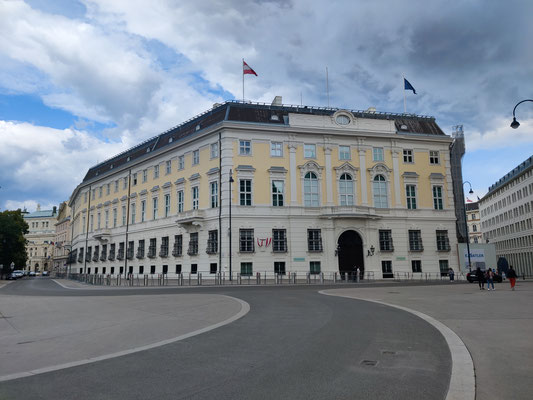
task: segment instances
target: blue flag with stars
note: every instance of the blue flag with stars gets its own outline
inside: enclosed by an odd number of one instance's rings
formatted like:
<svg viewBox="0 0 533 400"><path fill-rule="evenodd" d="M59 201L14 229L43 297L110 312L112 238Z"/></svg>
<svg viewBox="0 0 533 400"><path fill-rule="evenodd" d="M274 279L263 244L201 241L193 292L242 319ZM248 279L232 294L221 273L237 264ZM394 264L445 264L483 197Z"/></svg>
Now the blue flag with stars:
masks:
<svg viewBox="0 0 533 400"><path fill-rule="evenodd" d="M404 78L404 89L407 90L412 90L414 94L416 94L416 90L415 89L410 83L407 79Z"/></svg>

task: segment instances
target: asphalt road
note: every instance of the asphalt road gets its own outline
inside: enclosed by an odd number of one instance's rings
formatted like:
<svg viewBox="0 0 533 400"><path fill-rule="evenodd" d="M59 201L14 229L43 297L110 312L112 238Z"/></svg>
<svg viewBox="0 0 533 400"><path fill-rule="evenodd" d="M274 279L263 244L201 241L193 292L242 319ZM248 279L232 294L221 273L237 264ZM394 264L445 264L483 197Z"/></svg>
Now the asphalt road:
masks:
<svg viewBox="0 0 533 400"><path fill-rule="evenodd" d="M450 377L451 359L445 340L435 328L407 312L369 302L321 295L317 291L325 288L308 286L278 287L169 288L154 290L135 289L77 290L63 289L49 279L25 279L10 284L0 290L0 295L38 295L80 297L79 302L86 296L147 296L158 294L210 293L227 295L244 300L250 305L250 312L235 322L200 335L157 348L90 364L0 383L0 399L274 399L445 399Z"/></svg>

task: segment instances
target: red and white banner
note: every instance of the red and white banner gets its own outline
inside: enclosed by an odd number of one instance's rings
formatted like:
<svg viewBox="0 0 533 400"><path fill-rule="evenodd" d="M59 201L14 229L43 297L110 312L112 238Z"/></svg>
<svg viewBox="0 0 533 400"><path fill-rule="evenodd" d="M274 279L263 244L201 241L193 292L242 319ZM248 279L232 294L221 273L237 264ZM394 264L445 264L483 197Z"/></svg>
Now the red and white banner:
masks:
<svg viewBox="0 0 533 400"><path fill-rule="evenodd" d="M243 75L246 74L252 74L256 76L258 76L256 72L243 60Z"/></svg>
<svg viewBox="0 0 533 400"><path fill-rule="evenodd" d="M272 240L272 238L257 238L257 243L258 247L263 247L263 246L267 247L271 244Z"/></svg>

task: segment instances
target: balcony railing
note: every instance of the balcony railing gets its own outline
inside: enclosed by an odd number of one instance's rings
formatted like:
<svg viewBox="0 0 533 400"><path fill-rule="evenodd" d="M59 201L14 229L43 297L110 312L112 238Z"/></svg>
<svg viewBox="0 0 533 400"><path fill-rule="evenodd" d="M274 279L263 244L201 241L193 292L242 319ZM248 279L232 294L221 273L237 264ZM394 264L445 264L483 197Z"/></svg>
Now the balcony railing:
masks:
<svg viewBox="0 0 533 400"><path fill-rule="evenodd" d="M139 248L137 252L136 257L137 259L141 259L144 258L145 255L144 248Z"/></svg>
<svg viewBox="0 0 533 400"><path fill-rule="evenodd" d="M106 258L106 253L104 252L102 252L100 256L100 261L106 261L107 257Z"/></svg>
<svg viewBox="0 0 533 400"><path fill-rule="evenodd" d="M120 250L118 251L117 260L124 260L124 250Z"/></svg>
<svg viewBox="0 0 533 400"><path fill-rule="evenodd" d="M161 248L159 254L160 257L168 257L168 246L161 246Z"/></svg>
<svg viewBox="0 0 533 400"><path fill-rule="evenodd" d="M174 245L174 247L172 253L173 256L176 257L182 256L182 246L180 246Z"/></svg>
<svg viewBox="0 0 533 400"><path fill-rule="evenodd" d="M156 248L151 246L150 245L148 252L148 257L151 258L155 258L156 256Z"/></svg>
<svg viewBox="0 0 533 400"><path fill-rule="evenodd" d="M110 261L114 261L115 259L115 253L114 251L110 251L108 256L108 260Z"/></svg>

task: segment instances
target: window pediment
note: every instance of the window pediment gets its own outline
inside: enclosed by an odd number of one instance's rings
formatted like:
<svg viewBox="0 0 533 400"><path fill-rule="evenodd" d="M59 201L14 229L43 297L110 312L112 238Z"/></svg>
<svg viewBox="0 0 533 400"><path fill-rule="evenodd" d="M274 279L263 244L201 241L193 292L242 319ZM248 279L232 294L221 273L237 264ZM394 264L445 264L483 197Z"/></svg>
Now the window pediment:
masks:
<svg viewBox="0 0 533 400"><path fill-rule="evenodd" d="M352 179L356 180L357 173L359 169L348 162L344 162L341 166L337 167L334 167L336 174L337 180L339 180L341 176L345 173L351 175Z"/></svg>
<svg viewBox="0 0 533 400"><path fill-rule="evenodd" d="M301 176L302 180L308 172L313 172L317 175L318 179L321 179L321 173L323 169L324 168L320 166L314 161L309 161L304 164L297 167L300 169Z"/></svg>
<svg viewBox="0 0 533 400"><path fill-rule="evenodd" d="M368 169L369 172L372 180L378 175L382 175L386 177L387 181L390 180L390 177L392 170L389 168L383 163L378 163L373 166L373 167Z"/></svg>

